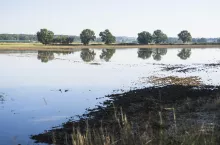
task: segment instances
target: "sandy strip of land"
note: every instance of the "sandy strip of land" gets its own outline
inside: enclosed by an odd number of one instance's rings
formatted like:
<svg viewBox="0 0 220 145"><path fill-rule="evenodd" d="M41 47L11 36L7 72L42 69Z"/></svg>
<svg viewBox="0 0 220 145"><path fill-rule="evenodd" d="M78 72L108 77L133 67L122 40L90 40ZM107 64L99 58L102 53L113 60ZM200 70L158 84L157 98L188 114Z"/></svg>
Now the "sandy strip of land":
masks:
<svg viewBox="0 0 220 145"><path fill-rule="evenodd" d="M75 49L91 48L96 49L103 49L103 48L107 49L126 48L220 48L220 45L192 45L188 44L182 45L86 45L88 46L80 45L44 45L37 43L0 43L0 50L54 50L59 51Z"/></svg>

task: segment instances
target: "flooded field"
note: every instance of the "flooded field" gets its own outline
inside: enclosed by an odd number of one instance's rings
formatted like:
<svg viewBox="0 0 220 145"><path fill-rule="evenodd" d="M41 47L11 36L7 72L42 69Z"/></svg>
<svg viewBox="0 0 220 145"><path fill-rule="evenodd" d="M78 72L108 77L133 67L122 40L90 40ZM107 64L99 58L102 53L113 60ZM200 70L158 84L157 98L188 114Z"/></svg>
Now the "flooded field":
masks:
<svg viewBox="0 0 220 145"><path fill-rule="evenodd" d="M1 117L0 122L0 144L19 144L23 145L30 144L74 144L79 145L84 144L102 145L118 144L131 145L153 144L151 145L168 144L218 144L220 141L220 86L220 49L191 49L187 48L181 49L148 49L86 49L70 51L0 51L0 81L0 113Z"/></svg>

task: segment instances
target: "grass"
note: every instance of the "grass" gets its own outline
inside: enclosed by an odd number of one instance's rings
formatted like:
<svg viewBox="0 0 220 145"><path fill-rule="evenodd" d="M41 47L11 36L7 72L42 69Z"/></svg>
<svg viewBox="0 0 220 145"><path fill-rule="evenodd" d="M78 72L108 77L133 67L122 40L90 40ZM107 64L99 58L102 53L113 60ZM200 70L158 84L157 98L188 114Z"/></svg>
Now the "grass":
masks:
<svg viewBox="0 0 220 145"><path fill-rule="evenodd" d="M133 90L120 94L113 94L107 97L111 100L107 100L103 103L104 107L98 106L93 109L88 109L86 114L84 114L77 119L69 120L60 127L38 135L33 135L31 138L37 141L37 143L43 142L44 143L60 145L60 144L67 145L218 145L220 140L219 125L220 107L219 109L220 100L219 102L220 87L210 86L184 86L170 85L172 86L155 87Z"/></svg>
<svg viewBox="0 0 220 145"><path fill-rule="evenodd" d="M183 126L189 129L184 133L179 134L176 122L176 116L174 108L163 108L172 112L173 123L172 126L173 126L172 130L166 130L163 118L163 115L161 111L158 112L158 123L159 123L157 135L150 133L153 127L146 123L144 130L140 131L140 129L134 127L132 122L129 122L126 116L123 111L119 112L115 112L114 118L117 123L119 130L117 131L113 129L108 129L101 126L99 129L93 128L88 125L88 121L86 124L85 131L83 132L78 128L73 128L73 133L69 135L65 133L65 138L62 144L67 145L217 145L218 143L216 139L215 132L215 124L203 124L200 126L192 125L194 126ZM56 145L60 144L59 138L58 141L54 132L52 132L52 144Z"/></svg>
<svg viewBox="0 0 220 145"><path fill-rule="evenodd" d="M160 77L152 76L147 79L149 83L151 83L155 85L175 85L190 86L200 86L202 85L201 78L197 77L198 76L184 77L183 78L176 76ZM145 82L144 78L142 78L142 81Z"/></svg>
<svg viewBox="0 0 220 145"><path fill-rule="evenodd" d="M118 44L106 45L98 43L93 43L87 46L85 46L80 43L75 43L68 45L45 45L38 43L0 43L0 50L59 50L72 49L91 48L98 48L96 49L105 48L220 48L220 44L208 44L204 45L196 44L184 44L186 45L180 44L170 44L158 45L154 44L148 45L143 45L131 44L133 45L127 44Z"/></svg>

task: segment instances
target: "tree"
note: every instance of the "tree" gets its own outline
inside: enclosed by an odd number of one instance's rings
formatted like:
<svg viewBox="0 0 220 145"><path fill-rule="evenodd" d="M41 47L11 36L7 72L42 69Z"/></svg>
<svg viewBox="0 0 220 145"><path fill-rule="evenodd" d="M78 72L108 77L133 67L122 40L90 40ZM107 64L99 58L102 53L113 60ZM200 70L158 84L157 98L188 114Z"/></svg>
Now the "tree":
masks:
<svg viewBox="0 0 220 145"><path fill-rule="evenodd" d="M82 49L80 56L81 56L82 60L86 62L90 62L94 60L95 58L96 53L92 50L88 49Z"/></svg>
<svg viewBox="0 0 220 145"><path fill-rule="evenodd" d="M115 49L103 49L101 55L100 54L100 59L103 59L107 62L111 59L115 52Z"/></svg>
<svg viewBox="0 0 220 145"><path fill-rule="evenodd" d="M197 43L197 39L196 38L192 38L192 41L193 43ZM180 41L182 41L181 39Z"/></svg>
<svg viewBox="0 0 220 145"><path fill-rule="evenodd" d="M69 44L73 42L74 38L72 37L66 36L62 36L61 38L61 42L59 43L64 44Z"/></svg>
<svg viewBox="0 0 220 145"><path fill-rule="evenodd" d="M153 37L153 39L156 44L163 43L168 39L167 35L165 34L160 30L155 30L152 37Z"/></svg>
<svg viewBox="0 0 220 145"><path fill-rule="evenodd" d="M181 31L178 35L180 41L181 39L183 43L190 42L192 41L192 37L190 33L188 31L185 30Z"/></svg>
<svg viewBox="0 0 220 145"><path fill-rule="evenodd" d="M82 31L80 35L81 42L85 45L88 45L90 41L94 41L96 38L94 31L93 31L89 29L86 29Z"/></svg>
<svg viewBox="0 0 220 145"><path fill-rule="evenodd" d="M39 33L38 31L37 34L38 41L45 45L52 43L54 35L54 33L53 32L46 29L41 29Z"/></svg>
<svg viewBox="0 0 220 145"><path fill-rule="evenodd" d="M218 40L217 38L217 43L220 43L220 37Z"/></svg>
<svg viewBox="0 0 220 145"><path fill-rule="evenodd" d="M144 31L140 33L138 33L138 36L137 40L139 44L147 44L152 42L152 35L148 32Z"/></svg>
<svg viewBox="0 0 220 145"><path fill-rule="evenodd" d="M188 59L191 55L191 49L184 48L178 53L178 57L179 57L183 60L184 60Z"/></svg>
<svg viewBox="0 0 220 145"><path fill-rule="evenodd" d="M115 43L116 40L115 35L114 37L108 29L104 30L106 31L100 32L99 36L101 37L103 43L104 41L106 45L107 44Z"/></svg>
<svg viewBox="0 0 220 145"><path fill-rule="evenodd" d="M57 36L53 39L53 43L67 44L69 44L73 42L74 41L74 37L68 36Z"/></svg>
<svg viewBox="0 0 220 145"><path fill-rule="evenodd" d="M207 43L207 39L205 38L201 38L196 41L199 43Z"/></svg>
<svg viewBox="0 0 220 145"><path fill-rule="evenodd" d="M140 48L138 51L138 57L143 59L147 59L151 57L152 53L152 49L150 49Z"/></svg>
<svg viewBox="0 0 220 145"><path fill-rule="evenodd" d="M22 34L0 34L0 40L11 41L37 41L37 36L36 35Z"/></svg>
<svg viewBox="0 0 220 145"><path fill-rule="evenodd" d="M74 39L74 37L70 36L67 37L65 42L67 43L65 44L69 44L73 43Z"/></svg>

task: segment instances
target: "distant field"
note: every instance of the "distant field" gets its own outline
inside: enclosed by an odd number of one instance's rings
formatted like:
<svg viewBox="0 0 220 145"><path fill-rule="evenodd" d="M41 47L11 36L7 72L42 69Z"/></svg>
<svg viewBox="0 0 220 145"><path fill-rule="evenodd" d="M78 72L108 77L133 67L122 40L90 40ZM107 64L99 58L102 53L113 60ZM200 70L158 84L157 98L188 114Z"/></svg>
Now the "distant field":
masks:
<svg viewBox="0 0 220 145"><path fill-rule="evenodd" d="M0 43L0 50L57 50L74 49L91 48L95 48L99 49L106 48L112 49L110 48L220 48L220 44L207 44L203 45L199 44L184 44L186 45L181 44L177 44L169 45L171 44L159 45L154 44L150 45L146 45L128 44L119 44L107 45L95 43L85 46L79 43L76 43L68 45L45 45L38 43Z"/></svg>

